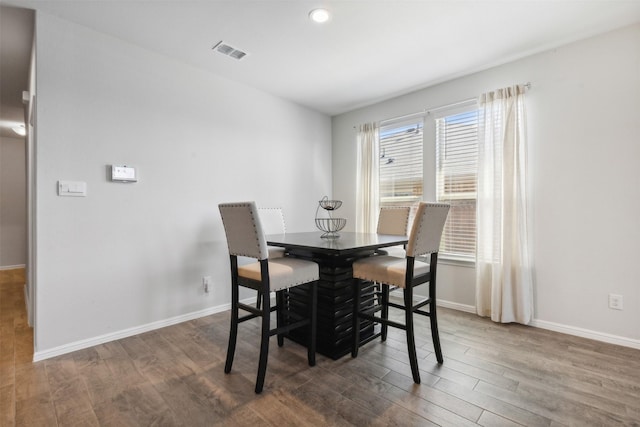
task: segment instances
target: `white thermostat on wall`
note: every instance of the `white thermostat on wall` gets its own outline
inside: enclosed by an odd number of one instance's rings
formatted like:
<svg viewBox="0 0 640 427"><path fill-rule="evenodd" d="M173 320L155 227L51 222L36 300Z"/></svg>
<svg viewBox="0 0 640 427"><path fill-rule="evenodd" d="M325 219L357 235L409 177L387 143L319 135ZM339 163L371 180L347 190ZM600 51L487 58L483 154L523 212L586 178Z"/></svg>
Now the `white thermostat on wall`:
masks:
<svg viewBox="0 0 640 427"><path fill-rule="evenodd" d="M137 182L137 178L135 168L130 166L122 165L112 165L112 181L125 182Z"/></svg>

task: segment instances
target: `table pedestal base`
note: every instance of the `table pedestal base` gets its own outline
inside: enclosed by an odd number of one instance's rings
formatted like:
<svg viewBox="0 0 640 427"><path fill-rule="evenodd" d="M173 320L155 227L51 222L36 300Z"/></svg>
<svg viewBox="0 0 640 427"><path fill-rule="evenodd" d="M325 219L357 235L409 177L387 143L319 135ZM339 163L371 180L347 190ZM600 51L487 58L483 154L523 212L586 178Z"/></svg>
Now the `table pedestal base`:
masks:
<svg viewBox="0 0 640 427"><path fill-rule="evenodd" d="M348 260L337 265L324 258L311 257L310 259L320 264L320 280L318 284L317 331L317 352L335 360L351 352L352 348L353 281L351 265L354 259ZM307 316L308 310L307 306L309 288L308 284L289 289L288 298L289 309L302 316ZM372 307L374 299L374 283L363 284L361 300L361 308ZM374 333L373 323L369 321L361 321L361 343L370 340ZM308 331L303 328L289 332L288 337L294 341L306 346L307 342Z"/></svg>

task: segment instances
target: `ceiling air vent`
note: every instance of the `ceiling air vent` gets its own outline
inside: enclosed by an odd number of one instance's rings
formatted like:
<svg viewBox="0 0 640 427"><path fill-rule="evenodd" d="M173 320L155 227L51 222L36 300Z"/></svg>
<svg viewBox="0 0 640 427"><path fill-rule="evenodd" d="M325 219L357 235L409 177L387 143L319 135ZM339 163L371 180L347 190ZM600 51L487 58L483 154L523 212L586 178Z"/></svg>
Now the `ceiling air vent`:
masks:
<svg viewBox="0 0 640 427"><path fill-rule="evenodd" d="M235 59L240 60L248 54L245 52L240 50L233 47L222 41L218 42L213 48L213 50L220 53Z"/></svg>

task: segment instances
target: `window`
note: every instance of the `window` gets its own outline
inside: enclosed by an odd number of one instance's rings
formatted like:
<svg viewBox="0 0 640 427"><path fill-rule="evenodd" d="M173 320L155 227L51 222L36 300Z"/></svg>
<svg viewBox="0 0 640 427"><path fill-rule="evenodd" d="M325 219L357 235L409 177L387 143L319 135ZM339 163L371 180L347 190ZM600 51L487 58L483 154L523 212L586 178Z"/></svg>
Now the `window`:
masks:
<svg viewBox="0 0 640 427"><path fill-rule="evenodd" d="M452 205L443 233L440 251L442 256L455 259L474 260L476 251L476 213L479 113L475 103L449 108L433 116L422 116L409 120L396 121L381 126L379 135L380 151L379 182L380 206L416 206L421 200L434 200ZM414 213L412 208L410 224ZM425 147L429 150L425 155Z"/></svg>
<svg viewBox="0 0 640 427"><path fill-rule="evenodd" d="M451 207L443 233L440 251L445 254L468 258L474 257L476 248L476 213L478 149L478 110L472 110L435 119L436 131L436 193L437 201L449 203Z"/></svg>
<svg viewBox="0 0 640 427"><path fill-rule="evenodd" d="M380 161L379 171L380 207L391 206L411 206L416 204L422 199L423 191L423 121L421 117L409 122L405 121L387 125L381 126L379 139Z"/></svg>

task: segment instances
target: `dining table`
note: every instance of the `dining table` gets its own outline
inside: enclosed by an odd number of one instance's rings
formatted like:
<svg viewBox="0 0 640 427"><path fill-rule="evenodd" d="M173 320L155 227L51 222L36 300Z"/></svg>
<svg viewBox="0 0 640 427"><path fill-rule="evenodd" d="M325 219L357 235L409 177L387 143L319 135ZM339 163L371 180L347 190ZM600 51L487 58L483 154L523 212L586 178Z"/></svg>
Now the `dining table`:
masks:
<svg viewBox="0 0 640 427"><path fill-rule="evenodd" d="M406 236L387 235L374 233L348 232L340 232L337 236L323 237L323 232L297 232L291 233L266 235L266 239L268 246L283 247L287 255L316 262L319 266L320 277L317 286L318 297L317 302L317 352L335 360L351 352L353 332L352 327L353 303L353 275L352 266L353 262L364 257L372 256L385 247L404 245L409 241ZM307 313L309 285L301 285L287 291L287 303L289 311L302 315ZM362 283L361 305L364 307L374 305L375 292L374 283ZM363 321L361 325L360 338L362 345L376 337L373 323ZM307 343L307 332L302 329L290 332L288 338L303 345Z"/></svg>

